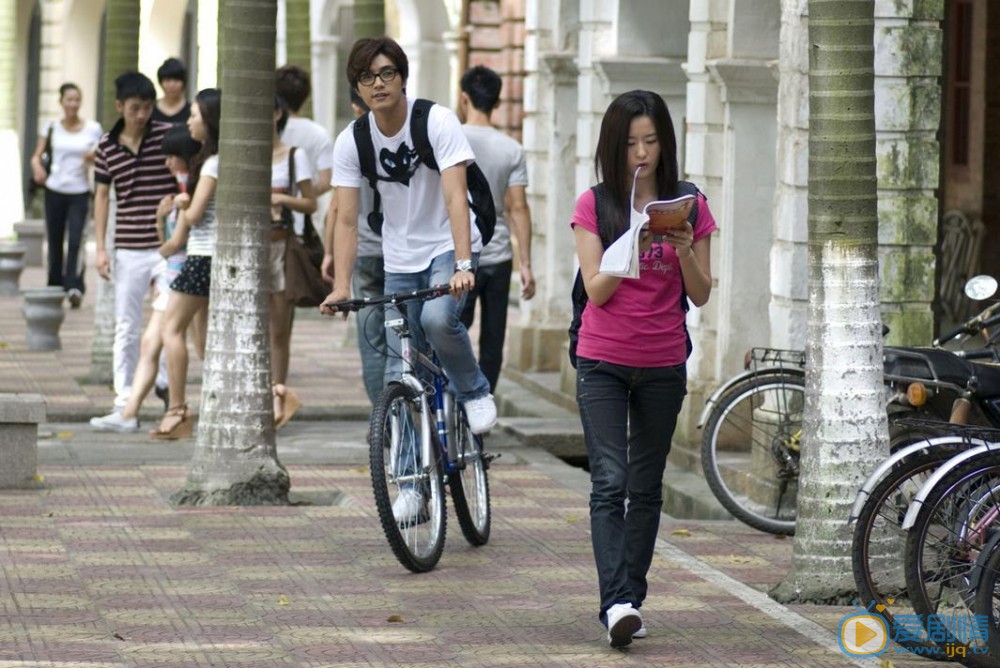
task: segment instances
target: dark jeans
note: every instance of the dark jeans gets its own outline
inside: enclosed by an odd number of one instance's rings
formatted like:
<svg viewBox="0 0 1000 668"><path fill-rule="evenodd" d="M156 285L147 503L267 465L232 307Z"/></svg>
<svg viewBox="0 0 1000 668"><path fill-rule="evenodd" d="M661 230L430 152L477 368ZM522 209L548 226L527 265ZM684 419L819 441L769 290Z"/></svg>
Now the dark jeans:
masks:
<svg viewBox="0 0 1000 668"><path fill-rule="evenodd" d="M85 290L82 273L80 269L80 252L89 203L89 193L75 194L63 194L46 189L45 194L45 209L48 249L48 286L63 286L67 291L71 289ZM63 256L63 246L67 231L69 239L65 262Z"/></svg>
<svg viewBox="0 0 1000 668"><path fill-rule="evenodd" d="M356 315L358 343L361 358L363 378L367 395L373 406L383 387L386 361L385 339L385 321L382 306L371 306L359 310ZM369 298L380 297L385 294L385 279L383 257L357 257L352 278L352 286L354 298Z"/></svg>
<svg viewBox="0 0 1000 668"><path fill-rule="evenodd" d="M686 369L684 364L673 367L638 368L579 358L577 373L577 397L589 460L592 486L590 501L592 541L600 588L600 619L604 622L607 609L614 604L627 602L640 607L648 593L646 576L652 560L662 507L662 479L676 421L686 393Z"/></svg>
<svg viewBox="0 0 1000 668"><path fill-rule="evenodd" d="M465 327L470 328L474 319L475 305L477 301L481 301L481 317L479 339L479 366L489 381L491 393L495 391L503 361L503 353L513 262L507 261L497 264L478 267L475 278L475 288L467 297L460 317Z"/></svg>

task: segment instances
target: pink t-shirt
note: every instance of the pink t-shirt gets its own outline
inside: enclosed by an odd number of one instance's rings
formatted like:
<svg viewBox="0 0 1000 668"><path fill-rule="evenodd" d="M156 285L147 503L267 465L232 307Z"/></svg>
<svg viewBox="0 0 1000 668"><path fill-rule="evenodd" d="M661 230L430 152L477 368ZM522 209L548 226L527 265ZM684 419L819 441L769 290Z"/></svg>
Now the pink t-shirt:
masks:
<svg viewBox="0 0 1000 668"><path fill-rule="evenodd" d="M678 365L686 362L685 313L680 304L682 284L679 264L674 248L668 244L655 242L640 258L640 275L638 279L623 279L612 297L600 307L589 301L583 313L577 348L577 356L631 367L657 367ZM578 198L570 226L578 226L599 236L595 209L596 203L593 191L589 189ZM698 194L698 215L694 228L694 240L698 241L716 230L717 226L704 197Z"/></svg>

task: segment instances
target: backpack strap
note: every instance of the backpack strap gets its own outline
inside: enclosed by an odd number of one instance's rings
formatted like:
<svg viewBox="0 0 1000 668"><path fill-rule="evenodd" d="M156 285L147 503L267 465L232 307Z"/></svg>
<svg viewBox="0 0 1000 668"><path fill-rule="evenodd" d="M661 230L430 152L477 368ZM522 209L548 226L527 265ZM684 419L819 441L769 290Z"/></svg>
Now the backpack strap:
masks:
<svg viewBox="0 0 1000 668"><path fill-rule="evenodd" d="M376 167L374 146L371 136L370 123L371 111L355 119L353 127L353 134L359 158L359 165L362 176L368 183L373 192L373 209L367 215L368 224L376 234L381 234L383 219L381 211L381 198L377 186L379 179Z"/></svg>
<svg viewBox="0 0 1000 668"><path fill-rule="evenodd" d="M595 210L598 230L604 249L608 248L613 242L611 238L612 232L603 214L605 203L605 190L602 182L591 187L595 200Z"/></svg>
<svg viewBox="0 0 1000 668"><path fill-rule="evenodd" d="M429 140L428 127L428 121L430 109L435 103L426 99L418 98L414 102L410 120L410 131L412 140L414 144L413 148L419 157L421 162L432 169L438 172L438 166Z"/></svg>

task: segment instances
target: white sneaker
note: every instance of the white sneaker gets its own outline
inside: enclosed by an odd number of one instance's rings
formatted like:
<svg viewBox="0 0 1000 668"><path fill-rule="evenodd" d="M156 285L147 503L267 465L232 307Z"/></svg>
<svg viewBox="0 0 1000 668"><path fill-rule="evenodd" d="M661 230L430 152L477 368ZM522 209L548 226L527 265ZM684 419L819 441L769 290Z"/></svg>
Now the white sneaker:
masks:
<svg viewBox="0 0 1000 668"><path fill-rule="evenodd" d="M393 504L393 514L397 523L403 525L417 524L427 521L427 515L423 496L417 489L407 488L400 491L399 495Z"/></svg>
<svg viewBox="0 0 1000 668"><path fill-rule="evenodd" d="M648 637L648 631L644 624L636 631L632 635L632 639L642 639Z"/></svg>
<svg viewBox="0 0 1000 668"><path fill-rule="evenodd" d="M136 432L140 429L137 417L128 418L122 417L119 411L114 411L109 414L104 416L91 418L90 425L96 430L129 433Z"/></svg>
<svg viewBox="0 0 1000 668"><path fill-rule="evenodd" d="M621 647L632 643L633 635L643 627L641 616L631 603L620 603L611 606L606 612L609 644L612 647Z"/></svg>
<svg viewBox="0 0 1000 668"><path fill-rule="evenodd" d="M497 411L493 395L488 394L476 399L469 400L464 403L464 407L469 427L473 434L479 435L488 431L496 424L497 418Z"/></svg>

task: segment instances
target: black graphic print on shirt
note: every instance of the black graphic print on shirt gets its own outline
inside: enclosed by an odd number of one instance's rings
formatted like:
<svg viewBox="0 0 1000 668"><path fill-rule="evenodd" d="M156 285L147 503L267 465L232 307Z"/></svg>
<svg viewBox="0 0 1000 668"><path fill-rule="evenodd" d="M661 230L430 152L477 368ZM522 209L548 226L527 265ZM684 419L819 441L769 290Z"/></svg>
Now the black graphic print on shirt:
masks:
<svg viewBox="0 0 1000 668"><path fill-rule="evenodd" d="M415 151L409 148L404 141L395 153L390 152L387 148L382 148L379 155L379 160L382 167L388 176L387 180L402 183L408 186L410 178L414 173L420 162Z"/></svg>

